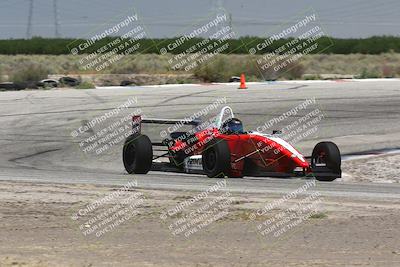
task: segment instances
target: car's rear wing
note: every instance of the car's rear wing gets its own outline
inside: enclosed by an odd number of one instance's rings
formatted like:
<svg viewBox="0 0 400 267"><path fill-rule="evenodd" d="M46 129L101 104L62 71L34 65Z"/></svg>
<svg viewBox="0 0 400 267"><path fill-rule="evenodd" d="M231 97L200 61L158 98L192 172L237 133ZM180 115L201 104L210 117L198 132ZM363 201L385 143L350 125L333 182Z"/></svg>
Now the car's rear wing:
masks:
<svg viewBox="0 0 400 267"><path fill-rule="evenodd" d="M201 120L196 120L180 119L182 120L174 119L165 119L149 118L143 119L141 115L134 115L136 116L132 116L132 129L133 129L135 133L141 133L141 126L143 123L150 124L165 124L182 126L185 125L191 125L196 127L201 124Z"/></svg>

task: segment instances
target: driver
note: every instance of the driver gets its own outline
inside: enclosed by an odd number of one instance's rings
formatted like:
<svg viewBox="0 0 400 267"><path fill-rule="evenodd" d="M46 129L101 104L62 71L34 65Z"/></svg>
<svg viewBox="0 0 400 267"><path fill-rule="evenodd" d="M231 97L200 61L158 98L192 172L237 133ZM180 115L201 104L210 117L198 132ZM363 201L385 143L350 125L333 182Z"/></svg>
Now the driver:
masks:
<svg viewBox="0 0 400 267"><path fill-rule="evenodd" d="M242 122L239 119L235 118L231 118L224 122L222 126L222 131L227 134L242 134L244 133L243 126Z"/></svg>

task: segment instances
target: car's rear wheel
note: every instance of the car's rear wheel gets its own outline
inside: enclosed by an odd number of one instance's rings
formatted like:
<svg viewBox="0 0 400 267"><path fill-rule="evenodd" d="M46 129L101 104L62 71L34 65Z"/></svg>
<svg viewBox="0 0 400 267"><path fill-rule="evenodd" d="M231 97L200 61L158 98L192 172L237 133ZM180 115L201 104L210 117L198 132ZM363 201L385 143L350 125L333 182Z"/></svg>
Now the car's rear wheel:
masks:
<svg viewBox="0 0 400 267"><path fill-rule="evenodd" d="M139 134L133 134L128 137L125 141L123 149L123 160L124 166L126 170L129 174L135 173L136 174L145 174L149 172L151 168L152 164L153 155L152 144L148 136Z"/></svg>
<svg viewBox="0 0 400 267"><path fill-rule="evenodd" d="M341 173L341 155L339 150L336 144L332 142L319 142L314 148L312 154L311 162L311 166L313 169L317 168L321 168L321 167L329 169L334 175L330 176L320 176L316 175L316 179L320 181L332 181L336 179L337 175Z"/></svg>
<svg viewBox="0 0 400 267"><path fill-rule="evenodd" d="M222 139L214 139L211 140L202 154L202 162L203 170L208 177L213 178L222 178L229 173L230 165L230 152L229 147L226 141Z"/></svg>

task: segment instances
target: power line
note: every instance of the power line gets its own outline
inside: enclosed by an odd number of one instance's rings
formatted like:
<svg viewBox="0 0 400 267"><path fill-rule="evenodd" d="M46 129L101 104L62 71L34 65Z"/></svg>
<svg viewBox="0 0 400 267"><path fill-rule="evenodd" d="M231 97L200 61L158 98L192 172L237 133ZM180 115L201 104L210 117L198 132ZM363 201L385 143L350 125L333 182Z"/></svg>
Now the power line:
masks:
<svg viewBox="0 0 400 267"><path fill-rule="evenodd" d="M220 16L227 15L224 13L226 13L223 7L223 0L214 0L213 5L213 11L212 13L216 16ZM226 25L218 23L215 29L215 33L216 33L222 30L222 28Z"/></svg>
<svg viewBox="0 0 400 267"><path fill-rule="evenodd" d="M60 37L59 28L59 17L57 4L57 0L53 0L53 9L54 15L55 31L55 37L58 38Z"/></svg>
<svg viewBox="0 0 400 267"><path fill-rule="evenodd" d="M28 22L27 29L26 38L29 39L32 37L32 25L33 9L33 0L30 0L29 12L28 17Z"/></svg>

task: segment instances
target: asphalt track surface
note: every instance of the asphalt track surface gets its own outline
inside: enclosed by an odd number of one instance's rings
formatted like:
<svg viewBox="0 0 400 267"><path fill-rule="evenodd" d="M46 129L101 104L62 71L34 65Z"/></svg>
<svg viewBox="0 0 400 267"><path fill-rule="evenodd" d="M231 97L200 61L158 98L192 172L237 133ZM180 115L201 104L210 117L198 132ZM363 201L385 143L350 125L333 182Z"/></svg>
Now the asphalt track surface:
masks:
<svg viewBox="0 0 400 267"><path fill-rule="evenodd" d="M107 127L130 112L140 109L147 117L154 117L176 119L187 117L204 108L219 99L226 97L227 104L233 108L236 116L242 119L247 130L255 130L273 118L278 117L307 100L315 98L316 102L308 107L307 111L318 109L325 115L318 125L317 132L299 141L296 146L304 155L310 155L313 147L318 141L331 140L338 144L343 154L383 149L395 149L400 147L400 81L366 81L364 82L314 82L249 84L248 90L238 90L236 84L228 85L201 85L150 87L107 88L88 90L61 90L37 91L0 92L0 180L15 181L70 183L87 183L103 185L123 185L135 177L139 187L157 189L202 190L215 183L217 179L210 179L200 175L154 172L144 175L129 175L125 173L121 159L122 143L116 144L103 153L84 153L79 145L81 141ZM313 190L317 190L326 195L375 198L400 198L400 184L354 183L343 182L339 179L331 183L319 182ZM227 189L232 191L264 194L289 192L303 185L308 180L302 179L285 179L248 177L243 179L229 179ZM136 99L137 103L114 117L96 126L91 130L77 137L72 137L71 133L89 121L114 109L132 97ZM289 124L305 114L305 110L273 126L278 129ZM151 128L148 133L153 140L159 139L159 129Z"/></svg>

